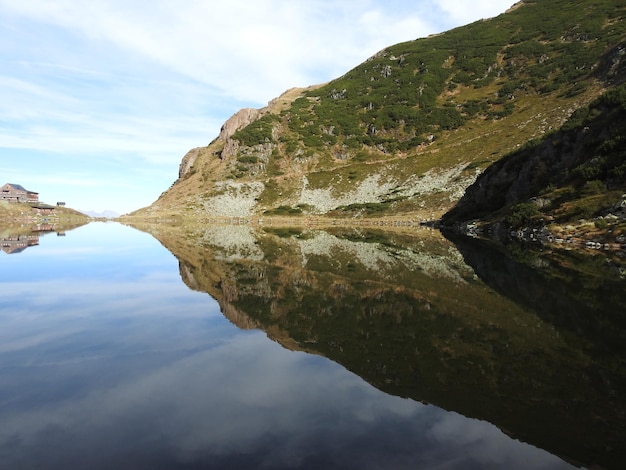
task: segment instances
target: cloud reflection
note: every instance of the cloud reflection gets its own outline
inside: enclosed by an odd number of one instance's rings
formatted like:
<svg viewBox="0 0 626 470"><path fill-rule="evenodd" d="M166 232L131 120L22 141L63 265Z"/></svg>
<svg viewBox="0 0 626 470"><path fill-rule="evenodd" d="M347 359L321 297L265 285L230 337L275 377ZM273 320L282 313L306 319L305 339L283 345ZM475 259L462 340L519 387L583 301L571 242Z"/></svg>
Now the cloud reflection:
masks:
<svg viewBox="0 0 626 470"><path fill-rule="evenodd" d="M80 364L47 365L41 372L53 374L49 379L72 375L89 382L80 394L58 395L42 392L44 399L35 406L3 408L0 435L5 462L17 463L27 455L29 464L48 464L57 458L60 468L77 460L97 469L101 460L118 468L145 467L159 468L167 462L185 465L200 462L237 462L237 456L253 456L258 468L312 468L321 463L326 468L523 468L531 461L537 468L565 468L561 462L542 451L509 439L493 426L433 407L385 395L326 359L286 350L267 340L261 332L241 333L225 341L212 337L217 346L188 354L174 360L170 354L152 357L143 351L134 371L119 382L113 377L98 378L99 370L124 370L120 363L129 360L125 354Z"/></svg>
<svg viewBox="0 0 626 470"><path fill-rule="evenodd" d="M207 295L188 290L181 281L175 264L165 250L139 249L145 241L139 240L134 250L103 252L103 259L93 259L93 252L83 254L89 258L55 271L75 274L59 280L52 274L39 281L4 283L0 306L0 461L5 468L119 468L312 468L373 469L458 468L567 468L567 464L543 451L511 439L489 424L406 399L386 395L327 358L287 350L269 340L263 332L239 330L220 314L217 303ZM121 244L124 237L106 240L108 244ZM36 269L37 257L25 269ZM87 271L84 266L99 266Z"/></svg>

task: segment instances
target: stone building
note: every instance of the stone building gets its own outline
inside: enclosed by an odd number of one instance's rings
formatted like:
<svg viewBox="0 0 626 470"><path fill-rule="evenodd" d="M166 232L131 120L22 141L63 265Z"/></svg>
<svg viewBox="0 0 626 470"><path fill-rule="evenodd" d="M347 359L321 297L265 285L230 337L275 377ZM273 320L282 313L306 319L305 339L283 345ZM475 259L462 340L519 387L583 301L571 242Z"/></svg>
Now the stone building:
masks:
<svg viewBox="0 0 626 470"><path fill-rule="evenodd" d="M13 184L7 183L0 188L0 200L5 200L10 202L31 203L38 203L39 199L38 193L31 191L27 190L22 186L18 184Z"/></svg>

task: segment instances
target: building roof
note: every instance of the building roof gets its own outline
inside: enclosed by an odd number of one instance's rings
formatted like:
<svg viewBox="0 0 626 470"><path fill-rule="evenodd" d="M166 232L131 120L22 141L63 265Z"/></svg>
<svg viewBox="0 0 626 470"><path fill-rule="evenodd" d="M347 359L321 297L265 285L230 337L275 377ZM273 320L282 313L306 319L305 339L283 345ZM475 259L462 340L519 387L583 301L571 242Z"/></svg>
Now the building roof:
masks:
<svg viewBox="0 0 626 470"><path fill-rule="evenodd" d="M7 185L12 187L13 189L25 191L29 193L38 194L38 193L25 189L22 185L17 184L7 183Z"/></svg>

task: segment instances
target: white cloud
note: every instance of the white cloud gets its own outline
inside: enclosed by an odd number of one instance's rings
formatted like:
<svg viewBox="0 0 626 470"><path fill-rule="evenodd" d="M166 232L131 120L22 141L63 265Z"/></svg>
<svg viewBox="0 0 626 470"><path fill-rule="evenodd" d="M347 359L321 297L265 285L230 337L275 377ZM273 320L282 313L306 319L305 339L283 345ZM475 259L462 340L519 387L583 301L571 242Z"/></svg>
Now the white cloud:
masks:
<svg viewBox="0 0 626 470"><path fill-rule="evenodd" d="M2 0L0 4L8 10L40 22L55 25L89 41L115 44L120 52L129 51L162 65L179 74L213 87L240 100L265 101L289 87L310 85L312 70L343 70L382 48L395 42L412 39L434 32L428 17L438 8L456 23L468 21L502 12L509 5L509 1L480 0L469 2L458 0L440 0L432 2L392 2L388 5L373 1L331 2L323 0L308 2L293 2L282 0L211 2L189 1L184 4L170 0L155 2L131 2L95 0L88 2L77 2L72 0L13 2ZM56 64L60 67L73 67L69 64ZM91 59L92 66L98 62Z"/></svg>
<svg viewBox="0 0 626 470"><path fill-rule="evenodd" d="M176 178L180 159L190 148L208 144L217 134L222 123L243 106L260 107L289 88L326 82L343 74L386 46L421 37L504 11L510 2L478 0L470 3L459 0L354 0L342 2L323 0L300 2L285 0L242 1L168 0L147 1L97 0L82 2L74 0L0 0L0 158L31 154L39 156L12 161L14 175L32 176L33 168L57 179L77 168L94 168L90 180L103 176L102 163L124 164L128 174L168 170L171 177L136 183L136 191L119 197L126 207L109 207L122 212L151 202ZM98 199L99 208L111 198L106 194L93 192L83 198ZM144 194L141 202L134 199L138 193ZM54 188L34 188L47 191Z"/></svg>
<svg viewBox="0 0 626 470"><path fill-rule="evenodd" d="M464 0L437 0L437 3L441 9L452 21L462 25L481 19L490 18L502 13L514 4L516 0L474 0L470 1Z"/></svg>
<svg viewBox="0 0 626 470"><path fill-rule="evenodd" d="M178 2L164 1L154 3L99 1L84 2L62 1L50 2L33 0L28 2L3 2L7 8L34 19L72 31L90 41L104 41L114 44L122 51L131 51L183 75L215 88L237 99L259 102L267 101L288 87L310 85L314 75L321 76L320 70L345 71L378 50L397 41L412 39L433 32L420 9L420 4L388 10L381 4L369 1L339 2L289 2L282 0L268 0L251 3L239 1L212 3L198 1L186 3L183 9ZM445 11L459 16L459 2L441 2ZM323 80L335 77L328 73Z"/></svg>

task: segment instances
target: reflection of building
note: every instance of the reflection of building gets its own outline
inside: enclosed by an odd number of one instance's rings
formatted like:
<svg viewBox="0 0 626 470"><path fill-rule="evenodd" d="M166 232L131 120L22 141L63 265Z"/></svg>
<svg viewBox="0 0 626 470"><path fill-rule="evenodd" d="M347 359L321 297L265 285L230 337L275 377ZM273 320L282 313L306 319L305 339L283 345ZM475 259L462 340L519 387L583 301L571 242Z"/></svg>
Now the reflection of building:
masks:
<svg viewBox="0 0 626 470"><path fill-rule="evenodd" d="M39 235L17 235L15 236L10 236L0 239L0 246L1 250L8 254L12 254L19 253L26 249L27 247L34 246L39 244Z"/></svg>
<svg viewBox="0 0 626 470"><path fill-rule="evenodd" d="M14 184L6 183L0 190L0 200L6 200L10 202L33 203L37 203L39 200L38 193L31 191L27 190L22 186L18 184Z"/></svg>
<svg viewBox="0 0 626 470"><path fill-rule="evenodd" d="M54 231L54 225L50 223L41 223L35 225L31 227L31 231L33 232L42 233L46 233Z"/></svg>

